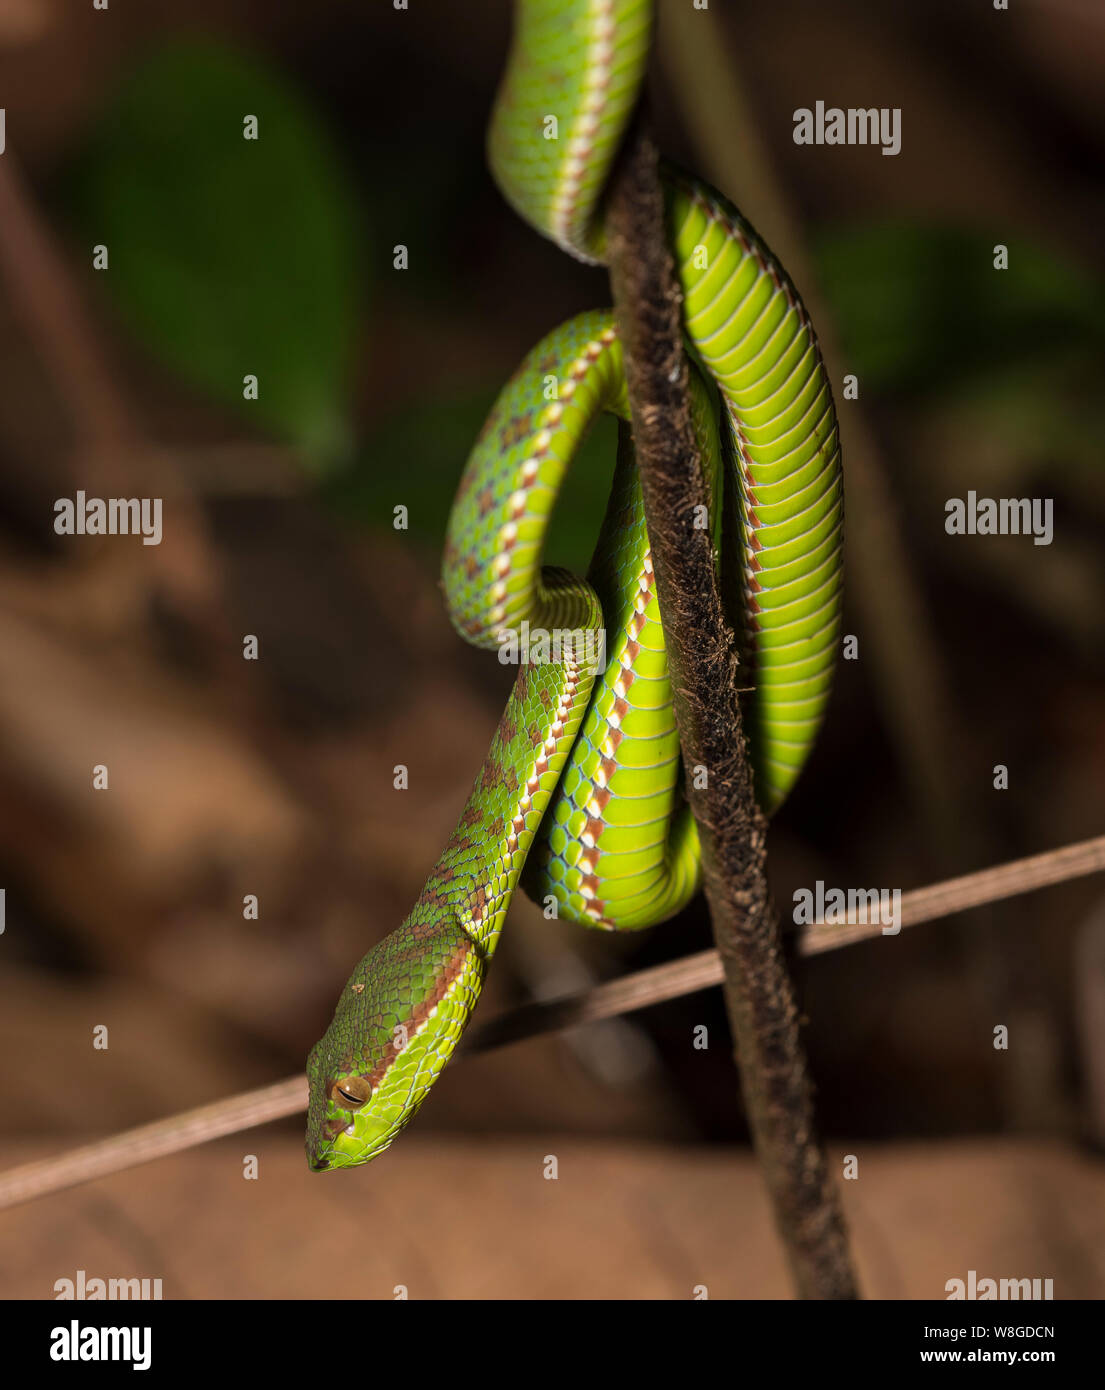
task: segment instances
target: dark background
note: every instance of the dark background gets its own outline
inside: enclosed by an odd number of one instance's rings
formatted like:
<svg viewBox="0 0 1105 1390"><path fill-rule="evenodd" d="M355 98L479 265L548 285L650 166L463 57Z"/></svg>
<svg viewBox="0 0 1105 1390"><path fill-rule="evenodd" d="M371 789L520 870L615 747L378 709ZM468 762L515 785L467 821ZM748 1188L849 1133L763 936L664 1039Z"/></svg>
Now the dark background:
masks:
<svg viewBox="0 0 1105 1390"><path fill-rule="evenodd" d="M602 272L576 265L512 216L490 180L482 139L509 38L509 5L0 3L7 152L0 157L0 1123L7 1166L299 1071L354 960L403 918L443 845L486 749L511 677L450 631L435 580L450 495L483 416L516 362L562 317L609 300ZM664 4L651 86L664 149L733 197L784 259L824 339L841 415L848 513L845 631L860 639L797 790L774 820L770 873L783 916L796 887L912 887L1101 833L1105 773L1102 175L1105 11L1087 1ZM796 965L820 1116L835 1151L883 1154L882 1271L873 1290L941 1295L942 1282L984 1255L940 1255L922 1275L926 1227L958 1225L1007 1186L1012 1211L1032 1192L1040 1259L1068 1272L1067 1291L1100 1296L1100 1242L1071 1253L1081 1227L1062 1202L1096 1183L1105 1133L1105 905L1093 878ZM719 991L472 1061L453 1073L379 1165L313 1179L297 1156L299 1122L246 1137L285 1162L281 1207L387 1191L409 1152L407 1204L483 1156L575 1142L593 1174L621 1153L666 1151L670 1180L745 1143ZM546 923L527 901L514 904L481 1014L628 972L710 943L701 902L662 928L617 939ZM95 1193L141 1194L162 1211L216 1200L201 1187L214 1149L57 1201L93 1203L60 1223L44 1272L8 1271L5 1292L47 1295L53 1279L90 1265L82 1220L172 1264L173 1241ZM88 493L166 497L161 547L52 534L53 500ZM902 151L794 146L792 111L815 102L902 108ZM947 537L944 503L980 494L1054 498L1055 539ZM611 467L612 430L601 428L578 462L549 559L585 566ZM201 1253L177 1292L312 1292L257 1273L221 1282ZM960 1216L909 1208L914 1183L956 1191ZM620 1293L668 1292L626 1258ZM556 1281L478 1286L485 1292L557 1292ZM240 660L242 633L259 635L261 660ZM260 139L239 139L242 113L257 112ZM244 372L257 372L262 396L241 402ZM106 763L111 789L91 791L91 766ZM857 402L840 399L844 372L858 375ZM93 271L91 246L106 244L110 270ZM243 895L258 894L259 921L243 921ZM91 1049L91 1028L107 1024L111 1048ZM410 269L392 269L392 247L409 246ZM992 269L993 246L1007 245L1010 270ZM392 768L410 768L410 790L393 789ZM993 767L1009 767L1009 790L993 789ZM1010 1048L992 1047L993 1028L1010 1028Z"/></svg>

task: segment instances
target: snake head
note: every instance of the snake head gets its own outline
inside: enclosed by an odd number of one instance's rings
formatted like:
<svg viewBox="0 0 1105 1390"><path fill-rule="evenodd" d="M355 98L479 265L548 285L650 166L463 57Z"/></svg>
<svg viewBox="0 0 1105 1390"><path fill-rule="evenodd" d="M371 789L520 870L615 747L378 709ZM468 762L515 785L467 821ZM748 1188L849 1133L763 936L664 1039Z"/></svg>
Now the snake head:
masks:
<svg viewBox="0 0 1105 1390"><path fill-rule="evenodd" d="M453 1053L477 999L485 967L481 951L451 915L416 907L408 919L361 960L344 988L332 1022L308 1058L309 1101L306 1146L309 1167L314 1171L359 1165L381 1154L417 1111L438 1074Z"/></svg>

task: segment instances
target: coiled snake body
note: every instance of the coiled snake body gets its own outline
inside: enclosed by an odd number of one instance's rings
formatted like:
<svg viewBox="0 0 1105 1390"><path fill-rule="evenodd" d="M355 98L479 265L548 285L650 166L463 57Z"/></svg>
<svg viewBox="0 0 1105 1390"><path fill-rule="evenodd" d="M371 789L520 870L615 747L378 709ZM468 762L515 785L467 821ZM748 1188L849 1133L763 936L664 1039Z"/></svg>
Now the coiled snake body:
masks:
<svg viewBox="0 0 1105 1390"><path fill-rule="evenodd" d="M520 637L530 644L502 719L457 827L407 920L361 960L342 993L333 1021L309 1058L308 1160L313 1170L364 1163L385 1149L418 1108L469 1020L518 879L559 918L617 931L654 925L680 910L699 884L697 833L680 789L680 757L640 492L627 424L623 425L612 493L587 582L540 565L545 532L562 477L582 436L601 410L629 420L621 347L610 311L583 314L552 332L528 355L497 401L464 469L448 527L442 576L452 622L468 641L493 650ZM747 731L760 801L768 813L780 804L805 761L828 697L839 624L843 500L835 410L814 333L792 284L762 241L726 199L692 177L664 169L668 230L682 286L687 341L702 374L692 370L692 411L712 494L715 537L723 475L737 488L743 551L742 653ZM649 0L521 0L508 68L494 110L488 146L492 169L506 198L533 226L580 260L603 262L602 189L642 81L652 23Z"/></svg>

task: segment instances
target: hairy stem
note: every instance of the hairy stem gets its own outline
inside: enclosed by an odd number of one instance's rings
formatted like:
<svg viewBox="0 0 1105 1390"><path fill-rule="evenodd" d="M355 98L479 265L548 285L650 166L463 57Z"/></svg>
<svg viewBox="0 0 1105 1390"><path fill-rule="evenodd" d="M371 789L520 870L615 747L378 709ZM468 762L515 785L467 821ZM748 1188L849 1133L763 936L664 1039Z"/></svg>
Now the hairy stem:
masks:
<svg viewBox="0 0 1105 1390"><path fill-rule="evenodd" d="M682 330L681 295L667 243L655 148L642 122L632 133L612 183L607 223L615 312L623 345L636 451L691 809L700 832L705 891L724 973L724 989L748 1121L799 1296L839 1299L858 1297L841 1204L814 1123L812 1088L799 1027L799 1012L766 879L766 821L755 800L738 703L735 649L725 617L708 531L691 523L706 499L691 418ZM696 767L707 770L704 780L691 775Z"/></svg>

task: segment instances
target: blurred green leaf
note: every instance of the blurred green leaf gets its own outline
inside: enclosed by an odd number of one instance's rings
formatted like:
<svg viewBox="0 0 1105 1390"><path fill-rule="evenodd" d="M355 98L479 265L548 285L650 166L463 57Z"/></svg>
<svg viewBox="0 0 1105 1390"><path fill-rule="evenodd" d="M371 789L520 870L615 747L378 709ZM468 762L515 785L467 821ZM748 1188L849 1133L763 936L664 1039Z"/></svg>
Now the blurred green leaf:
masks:
<svg viewBox="0 0 1105 1390"><path fill-rule="evenodd" d="M357 219L338 160L324 127L287 79L258 62L210 42L175 42L151 55L125 82L73 174L73 202L83 234L109 248L108 288L138 335L183 377L221 401L248 407L251 418L300 447L311 461L322 466L350 447L347 395L358 293ZM243 401L243 376L259 377L258 401ZM245 117L257 117L258 139L243 139Z"/></svg>
<svg viewBox="0 0 1105 1390"><path fill-rule="evenodd" d="M1013 362L1051 360L1056 353L1085 355L1087 347L1098 353L1103 346L1102 319L1105 297L1101 284L1081 270L1010 234L1008 270L993 269L993 247L998 238L964 229L882 221L835 228L816 239L815 252L820 281L829 300L849 365L868 386L899 390L942 389Z"/></svg>
<svg viewBox="0 0 1105 1390"><path fill-rule="evenodd" d="M383 421L353 467L330 480L322 492L327 502L348 519L379 528L391 528L396 504L408 507L409 534L429 548L440 550L454 494L465 462L495 398L494 386L478 393L401 410ZM612 417L602 417L585 440L568 471L551 524L544 562L564 566L581 575L587 571L609 495L617 445L617 427Z"/></svg>

